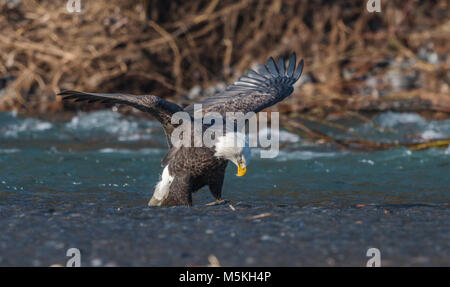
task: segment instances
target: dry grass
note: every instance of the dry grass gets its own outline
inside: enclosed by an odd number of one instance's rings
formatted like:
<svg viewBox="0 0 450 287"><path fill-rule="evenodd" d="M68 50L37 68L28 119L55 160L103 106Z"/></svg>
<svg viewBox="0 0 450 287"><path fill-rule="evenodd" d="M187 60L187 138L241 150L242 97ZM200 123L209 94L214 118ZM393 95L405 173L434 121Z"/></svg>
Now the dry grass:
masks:
<svg viewBox="0 0 450 287"><path fill-rule="evenodd" d="M25 113L47 113L69 109L54 95L61 89L110 92L151 93L183 104L193 100L186 95L192 87L198 85L205 88L220 82L229 82L257 62L263 62L270 56L285 56L294 51L305 59L305 78L309 79L296 94L276 108L288 112L311 111L317 116L354 110L428 110L450 113L450 56L450 22L448 1L382 1L382 12L370 14L365 10L365 1L311 1L252 0L244 1L150 1L86 1L82 0L82 12L74 15L67 12L64 1L41 1L23 0L15 7L5 0L0 0L0 87L5 86L4 95L0 94L0 110L16 109ZM396 88L384 77L396 63L400 66L406 62L411 64L393 71L399 74L414 74L420 84ZM441 56L437 65L418 57L419 49L429 49ZM375 85L370 92L365 92L368 77L375 79Z"/></svg>

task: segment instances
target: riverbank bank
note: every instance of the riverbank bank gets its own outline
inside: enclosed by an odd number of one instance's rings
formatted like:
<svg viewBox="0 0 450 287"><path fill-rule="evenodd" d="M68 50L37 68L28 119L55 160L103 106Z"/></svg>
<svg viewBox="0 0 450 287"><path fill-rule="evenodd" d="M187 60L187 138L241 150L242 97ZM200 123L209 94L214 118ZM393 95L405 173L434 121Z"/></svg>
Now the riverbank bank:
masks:
<svg viewBox="0 0 450 287"><path fill-rule="evenodd" d="M380 112L384 111L411 112L429 111L448 114L450 110L450 65L448 5L448 1L418 2L391 1L384 3L380 13L368 13L365 2L295 1L200 1L183 3L158 1L114 1L85 2L80 13L70 13L64 4L51 1L4 1L0 3L0 22L7 23L0 33L0 111L16 111L25 115L41 115L73 110L78 107L64 104L56 94L64 89L98 92L120 92L138 94L153 94L184 106L222 90L258 63L265 63L270 56L276 58L289 55L293 52L305 60L305 69L293 95L275 107L284 114L310 113L320 118L349 111L366 112ZM103 108L101 104L83 106L88 110Z"/></svg>

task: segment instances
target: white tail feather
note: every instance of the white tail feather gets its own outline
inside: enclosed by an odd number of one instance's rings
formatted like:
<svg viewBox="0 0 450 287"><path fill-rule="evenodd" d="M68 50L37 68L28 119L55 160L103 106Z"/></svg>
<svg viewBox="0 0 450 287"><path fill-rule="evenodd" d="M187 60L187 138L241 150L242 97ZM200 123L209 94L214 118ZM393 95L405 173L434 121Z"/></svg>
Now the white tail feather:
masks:
<svg viewBox="0 0 450 287"><path fill-rule="evenodd" d="M150 206L160 206L162 203L167 197L169 193L171 182L172 184L173 178L169 172L168 166L166 166L163 171L161 178L161 179L156 186L155 189L154 193L149 203Z"/></svg>

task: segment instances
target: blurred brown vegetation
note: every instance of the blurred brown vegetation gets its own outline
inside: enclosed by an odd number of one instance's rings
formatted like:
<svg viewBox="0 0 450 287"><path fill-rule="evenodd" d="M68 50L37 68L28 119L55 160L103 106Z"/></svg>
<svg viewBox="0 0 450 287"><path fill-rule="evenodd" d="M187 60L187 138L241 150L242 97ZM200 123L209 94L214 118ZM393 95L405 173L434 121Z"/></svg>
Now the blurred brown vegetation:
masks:
<svg viewBox="0 0 450 287"><path fill-rule="evenodd" d="M119 92L154 94L181 104L187 104L222 88L257 63L264 62L270 57L288 56L293 50L306 61L301 86L289 99L275 107L286 114L297 115L302 111L320 118L326 115L337 115L351 111L380 111L385 110L438 112L445 117L450 113L450 28L449 2L445 0L427 1L381 1L382 13L367 13L365 1L292 1L270 0L226 1L163 1L155 0L131 1L105 0L89 1L81 0L82 8L81 13L68 13L65 1L0 0L0 110L18 110L23 113L42 114L73 109L74 105L65 105L54 95L62 89L73 89L95 92Z"/></svg>

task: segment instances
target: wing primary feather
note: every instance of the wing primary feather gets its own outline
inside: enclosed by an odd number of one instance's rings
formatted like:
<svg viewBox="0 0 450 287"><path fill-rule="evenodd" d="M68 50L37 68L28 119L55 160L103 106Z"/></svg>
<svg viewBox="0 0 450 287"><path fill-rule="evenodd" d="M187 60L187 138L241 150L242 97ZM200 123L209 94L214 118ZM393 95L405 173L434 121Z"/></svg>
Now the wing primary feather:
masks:
<svg viewBox="0 0 450 287"><path fill-rule="evenodd" d="M287 76L291 78L292 77L293 77L294 72L296 65L296 56L295 51L290 57L287 72Z"/></svg>
<svg viewBox="0 0 450 287"><path fill-rule="evenodd" d="M274 60L271 56L268 61L267 68L272 75L273 76L277 77L278 75L279 77L279 72Z"/></svg>
<svg viewBox="0 0 450 287"><path fill-rule="evenodd" d="M233 84L234 85L238 86L253 87L258 87L258 85L257 84L240 81L238 81Z"/></svg>
<svg viewBox="0 0 450 287"><path fill-rule="evenodd" d="M270 73L265 65L259 65L258 70L259 74L263 75L266 79L269 79L273 77L271 73Z"/></svg>
<svg viewBox="0 0 450 287"><path fill-rule="evenodd" d="M277 64L279 73L281 76L285 76L285 62L283 57L280 57L278 60Z"/></svg>
<svg viewBox="0 0 450 287"><path fill-rule="evenodd" d="M255 79L257 79L263 81L267 80L267 78L251 69L248 72L248 77Z"/></svg>
<svg viewBox="0 0 450 287"><path fill-rule="evenodd" d="M241 86L235 86L234 85L230 86L228 89L227 87L227 91L232 91L243 90L247 90L250 88ZM224 96L220 97L214 97L214 99L221 98L228 98L227 96ZM208 100L207 98L206 100Z"/></svg>
<svg viewBox="0 0 450 287"><path fill-rule="evenodd" d="M301 76L304 64L304 63L303 59L302 59L299 64L294 74L294 78L296 82L300 77Z"/></svg>
<svg viewBox="0 0 450 287"><path fill-rule="evenodd" d="M65 96L64 95L63 100L68 100L78 98L78 95L70 95L69 96Z"/></svg>
<svg viewBox="0 0 450 287"><path fill-rule="evenodd" d="M236 86L232 85L234 86L231 86L226 90L231 91L240 91L257 90L261 90L257 87L243 86L242 85ZM220 97L216 97L217 100ZM227 97L223 97L223 98L227 99Z"/></svg>
<svg viewBox="0 0 450 287"><path fill-rule="evenodd" d="M260 80L252 78L246 76L242 76L238 78L238 81L247 82L247 83L251 83L259 85L264 84L264 82Z"/></svg>

